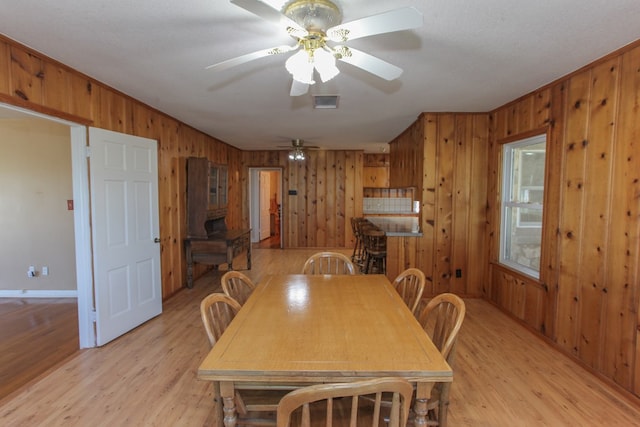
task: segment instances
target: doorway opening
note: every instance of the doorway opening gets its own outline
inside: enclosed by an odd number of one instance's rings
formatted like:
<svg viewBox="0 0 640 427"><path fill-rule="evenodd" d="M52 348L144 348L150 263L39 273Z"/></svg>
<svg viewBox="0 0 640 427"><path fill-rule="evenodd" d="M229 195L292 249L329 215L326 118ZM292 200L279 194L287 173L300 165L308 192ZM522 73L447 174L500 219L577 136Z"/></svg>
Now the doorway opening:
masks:
<svg viewBox="0 0 640 427"><path fill-rule="evenodd" d="M249 198L251 241L255 248L283 248L284 244L282 236L283 225L282 220L282 168L249 168L250 175Z"/></svg>

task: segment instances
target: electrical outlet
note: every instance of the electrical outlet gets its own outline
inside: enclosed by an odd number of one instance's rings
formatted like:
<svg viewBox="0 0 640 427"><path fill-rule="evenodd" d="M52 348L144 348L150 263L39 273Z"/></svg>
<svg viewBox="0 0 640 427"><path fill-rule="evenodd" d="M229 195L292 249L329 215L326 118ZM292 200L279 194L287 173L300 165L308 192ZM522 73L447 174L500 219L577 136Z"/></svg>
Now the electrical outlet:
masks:
<svg viewBox="0 0 640 427"><path fill-rule="evenodd" d="M456 269L455 272L455 277L457 278L461 278L462 276L462 270L460 269Z"/></svg>

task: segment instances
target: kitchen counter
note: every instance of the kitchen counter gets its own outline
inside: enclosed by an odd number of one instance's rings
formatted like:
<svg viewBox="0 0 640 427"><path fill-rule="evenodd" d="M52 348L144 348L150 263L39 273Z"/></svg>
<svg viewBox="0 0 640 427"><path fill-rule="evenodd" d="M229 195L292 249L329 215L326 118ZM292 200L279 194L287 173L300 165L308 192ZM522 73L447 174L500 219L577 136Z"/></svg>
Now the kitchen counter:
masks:
<svg viewBox="0 0 640 427"><path fill-rule="evenodd" d="M417 217L407 217L379 216L365 216L369 221L381 229L389 237L421 237L422 233L419 229Z"/></svg>

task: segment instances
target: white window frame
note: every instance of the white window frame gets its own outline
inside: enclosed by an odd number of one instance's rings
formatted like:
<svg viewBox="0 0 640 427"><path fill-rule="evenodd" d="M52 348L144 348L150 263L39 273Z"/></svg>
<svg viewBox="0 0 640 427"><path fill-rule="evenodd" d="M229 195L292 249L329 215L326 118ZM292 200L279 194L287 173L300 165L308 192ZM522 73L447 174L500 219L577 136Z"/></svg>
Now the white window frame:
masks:
<svg viewBox="0 0 640 427"><path fill-rule="evenodd" d="M526 197L522 197L518 200L511 200L515 180L514 150L533 145L544 143L546 151L547 134L538 135L503 144L502 149L502 187L500 229L500 247L499 262L513 269L539 280L540 270L517 262L509 258L510 239L513 234L511 228L514 223L511 219L512 215L520 209L539 210L543 214L543 203L530 202ZM521 219L518 212L515 224L519 228L525 228L531 230L540 228L540 240L542 245L542 223L527 221ZM544 185L532 187L521 186L521 190L525 189L543 190L542 198L544 201ZM543 173L546 174L546 167Z"/></svg>

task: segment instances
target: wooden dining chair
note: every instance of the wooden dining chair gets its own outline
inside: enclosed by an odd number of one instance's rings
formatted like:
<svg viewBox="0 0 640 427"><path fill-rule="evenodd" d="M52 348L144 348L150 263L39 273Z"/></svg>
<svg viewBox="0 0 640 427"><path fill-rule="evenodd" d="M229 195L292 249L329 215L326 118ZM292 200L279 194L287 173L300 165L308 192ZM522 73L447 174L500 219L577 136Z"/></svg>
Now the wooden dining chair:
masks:
<svg viewBox="0 0 640 427"><path fill-rule="evenodd" d="M215 344L231 322L241 307L237 301L224 293L212 293L204 298L201 302L200 306L201 318L211 346Z"/></svg>
<svg viewBox="0 0 640 427"><path fill-rule="evenodd" d="M465 316L466 310L464 302L460 297L451 293L443 293L431 299L419 315L418 320L430 337L449 365L453 368L457 338ZM449 393L452 382L442 382L434 385L427 407L427 425L446 427L449 404Z"/></svg>
<svg viewBox="0 0 640 427"><path fill-rule="evenodd" d="M378 379L332 384L321 384L304 387L290 392L281 399L277 409L277 427L300 427L346 425L353 427L364 425L377 427L384 424L381 408L382 393L392 394L390 416L386 425L390 427L405 427L407 423L413 390L412 384L401 378L376 378ZM366 395L374 396L374 405L362 405L359 398Z"/></svg>
<svg viewBox="0 0 640 427"><path fill-rule="evenodd" d="M416 268L408 268L399 274L394 280L393 285L409 308L414 315L419 304L425 288L426 280L424 273L420 270Z"/></svg>
<svg viewBox="0 0 640 427"><path fill-rule="evenodd" d="M420 313L418 320L449 365L453 368L453 364L457 336L465 316L465 303L456 294L445 293L432 298ZM449 393L452 382L443 382L434 384L427 406L427 425L434 426L447 427L447 412L449 404ZM382 406L386 408L391 406L390 396L386 392L382 400ZM370 403L374 401L372 396L366 396L362 399Z"/></svg>
<svg viewBox="0 0 640 427"><path fill-rule="evenodd" d="M307 259L303 267L302 274L355 274L355 268L349 257L341 253L337 252L323 251L314 254Z"/></svg>
<svg viewBox="0 0 640 427"><path fill-rule="evenodd" d="M243 389L242 393L236 389L235 398L235 404L239 417L237 423L243 425L275 425L275 418L258 418L253 415L258 412L268 412L275 413L279 401L286 391L263 389L258 387L254 389ZM235 316L241 310L241 305L231 297L223 293L214 293L207 296L202 300L200 306L201 316L211 347L215 345ZM215 400L221 404L219 385L216 381L214 388Z"/></svg>
<svg viewBox="0 0 640 427"><path fill-rule="evenodd" d="M242 273L234 270L226 272L221 278L221 284L223 292L237 301L242 307L256 287L249 277Z"/></svg>

